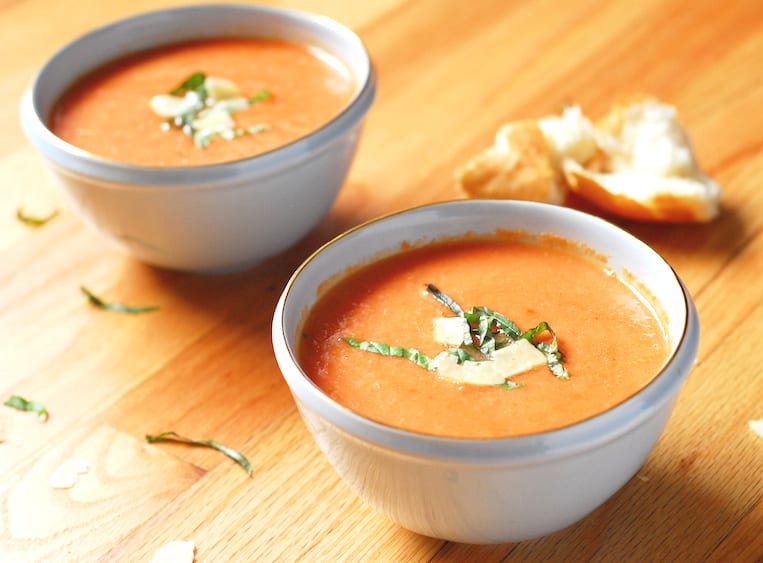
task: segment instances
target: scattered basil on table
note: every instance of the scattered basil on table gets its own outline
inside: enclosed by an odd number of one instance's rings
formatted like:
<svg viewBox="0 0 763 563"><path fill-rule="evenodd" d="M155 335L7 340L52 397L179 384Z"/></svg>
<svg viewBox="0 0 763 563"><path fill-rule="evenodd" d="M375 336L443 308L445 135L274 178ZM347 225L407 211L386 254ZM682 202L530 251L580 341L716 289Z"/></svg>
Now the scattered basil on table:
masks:
<svg viewBox="0 0 763 563"><path fill-rule="evenodd" d="M128 306L120 303L106 302L94 294L84 286L80 286L81 291L87 298L90 303L102 309L107 310L132 314L139 314L154 311L159 309L159 306Z"/></svg>
<svg viewBox="0 0 763 563"><path fill-rule="evenodd" d="M2 404L13 408L24 411L34 412L41 418L44 423L49 417L49 412L43 404L35 400L28 400L18 395L13 395Z"/></svg>
<svg viewBox="0 0 763 563"><path fill-rule="evenodd" d="M200 447L208 447L217 450L233 460L243 467L250 477L252 474L252 468L250 463L245 456L236 450L211 439L194 439L181 436L172 430L155 435L145 435L146 439L149 443L164 442L175 442Z"/></svg>
<svg viewBox="0 0 763 563"><path fill-rule="evenodd" d="M21 222L30 227L41 227L53 219L59 214L59 210L55 210L44 216L37 216L28 214L21 208L17 208L16 213L16 218Z"/></svg>

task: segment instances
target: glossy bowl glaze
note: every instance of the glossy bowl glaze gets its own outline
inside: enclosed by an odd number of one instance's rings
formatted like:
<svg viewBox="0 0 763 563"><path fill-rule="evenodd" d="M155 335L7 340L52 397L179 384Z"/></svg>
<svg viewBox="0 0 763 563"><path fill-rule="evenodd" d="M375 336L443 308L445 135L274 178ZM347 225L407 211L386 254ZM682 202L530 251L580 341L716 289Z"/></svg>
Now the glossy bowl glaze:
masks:
<svg viewBox="0 0 763 563"><path fill-rule="evenodd" d="M144 261L161 267L196 272L222 272L246 269L296 243L319 222L333 202L353 160L363 121L375 95L376 75L365 46L351 30L324 16L267 6L219 4L181 7L133 16L92 31L61 48L43 66L21 102L21 122L27 136L51 168L77 214L114 245ZM273 37L320 47L343 61L356 79L357 91L347 107L326 125L306 136L267 153L245 159L212 165L185 167L145 167L119 163L96 156L59 139L45 124L54 104L75 79L112 60L156 46L191 39L229 36Z"/></svg>
<svg viewBox="0 0 763 563"><path fill-rule="evenodd" d="M596 217L563 207L524 201L463 200L419 207L366 223L336 238L313 254L295 273L283 291L274 316L272 335L277 362L306 424L320 448L344 480L364 501L410 530L440 539L470 543L495 543L519 541L545 535L572 524L597 508L637 472L662 432L681 387L696 357L699 333L698 318L690 295L671 267L648 246L616 226ZM428 436L385 426L352 412L324 394L300 369L297 353L300 326L326 280L334 280L351 267L395 251L402 242L420 242L469 233L493 233L498 229L522 230L530 234L550 233L585 244L607 258L607 265L617 272L627 271L653 298L660 309L670 343L669 361L655 378L637 394L599 415L554 431L503 439L456 439Z"/></svg>

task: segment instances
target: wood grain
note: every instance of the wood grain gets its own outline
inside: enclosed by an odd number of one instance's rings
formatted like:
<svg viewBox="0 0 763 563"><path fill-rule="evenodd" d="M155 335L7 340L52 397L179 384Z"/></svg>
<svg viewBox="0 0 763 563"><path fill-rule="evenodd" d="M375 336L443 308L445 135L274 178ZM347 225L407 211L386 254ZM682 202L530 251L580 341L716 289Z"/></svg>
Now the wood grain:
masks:
<svg viewBox="0 0 763 563"><path fill-rule="evenodd" d="M123 16L177 2L146 0L125 3L0 0L0 39L5 100L0 112L0 399L17 393L43 401L52 415L44 425L31 414L0 407L0 561L148 561L159 546L173 539L194 539L198 561L763 561L763 441L748 429L747 421L763 417L763 223L763 5L756 0L725 2L677 0L618 1L382 0L354 3L338 0L290 0L277 3L326 14L355 29L368 46L379 74L379 88L353 168L335 204L316 230L292 249L247 272L223 276L195 276L153 269L111 249L71 214L40 158L21 134L17 104L37 69L56 48L87 30ZM506 120L543 116L573 100L591 116L603 115L618 96L648 92L676 106L702 165L723 187L721 218L708 225L653 225L612 219L662 253L686 283L697 304L702 328L699 355L665 432L638 475L586 519L554 535L518 544L479 546L446 543L405 531L363 504L336 475L306 432L276 365L269 339L270 321L280 290L299 263L325 240L367 219L419 204L460 197L453 184L453 171L491 142L496 129ZM144 435L166 430L217 440L242 451L253 464L253 477L214 450L144 442ZM109 314L89 306L78 289L83 284L102 296L127 303L161 306L158 312L137 316ZM71 490L53 490L46 484L52 472L70 457L86 458L92 467ZM38 214L61 208L60 217L34 230L14 219L17 207Z"/></svg>

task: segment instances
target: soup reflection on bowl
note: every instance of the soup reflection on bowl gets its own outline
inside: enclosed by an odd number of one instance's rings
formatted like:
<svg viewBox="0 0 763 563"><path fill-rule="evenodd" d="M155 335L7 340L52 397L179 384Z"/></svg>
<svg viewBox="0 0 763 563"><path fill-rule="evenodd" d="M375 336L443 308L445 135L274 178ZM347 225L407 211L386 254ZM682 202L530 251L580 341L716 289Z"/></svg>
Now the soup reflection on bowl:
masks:
<svg viewBox="0 0 763 563"><path fill-rule="evenodd" d="M566 208L533 202L474 200L429 205L385 217L353 229L321 248L298 269L284 289L273 319L273 344L278 364L307 425L327 458L352 489L372 506L410 530L446 540L474 543L518 541L547 534L572 524L599 506L635 474L657 441L696 355L699 329L693 301L674 271L657 253L631 235L604 220Z"/></svg>
<svg viewBox="0 0 763 563"><path fill-rule="evenodd" d="M233 271L249 267L297 242L318 223L331 205L351 165L364 120L375 93L375 73L364 45L353 32L327 17L286 9L252 5L204 5L175 8L142 14L96 29L60 49L41 69L21 103L21 120L28 138L46 160L79 215L113 244L145 261L162 267L199 272Z"/></svg>

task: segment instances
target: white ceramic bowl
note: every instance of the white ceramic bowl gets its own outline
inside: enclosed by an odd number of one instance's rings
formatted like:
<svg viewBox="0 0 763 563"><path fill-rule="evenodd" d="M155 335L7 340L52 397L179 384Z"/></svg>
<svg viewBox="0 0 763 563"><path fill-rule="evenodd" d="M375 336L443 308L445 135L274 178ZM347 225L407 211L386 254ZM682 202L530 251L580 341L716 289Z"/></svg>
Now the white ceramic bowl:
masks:
<svg viewBox="0 0 763 563"><path fill-rule="evenodd" d="M319 222L333 202L352 162L364 119L375 95L376 75L362 41L347 28L326 17L279 8L253 5L199 5L146 13L101 27L62 47L41 69L21 102L21 122L30 141L46 159L77 213L109 241L144 261L162 267L197 272L233 271L247 268L297 242ZM97 157L57 138L45 124L53 105L74 79L116 58L163 44L198 38L223 36L268 36L319 46L344 61L356 79L357 91L348 106L325 126L290 144L256 157L214 165L187 167L144 167L124 164Z"/></svg>
<svg viewBox="0 0 763 563"><path fill-rule="evenodd" d="M470 543L494 543L519 541L551 533L577 521L603 503L637 472L659 437L697 353L699 329L697 316L691 297L671 267L647 245L605 220L567 208L525 201L464 200L420 207L370 222L345 233L318 250L296 272L286 286L275 311L272 335L277 362L307 425L321 450L350 487L372 506L412 531L447 540ZM320 283L380 254L394 252L403 241L415 242L468 233L491 233L498 229L522 230L531 233L552 233L584 244L605 255L614 271L629 270L654 296L666 315L671 350L669 362L653 381L634 396L601 414L558 430L505 439L449 439L408 432L371 421L347 409L324 394L300 369L296 351L301 321L315 301Z"/></svg>

